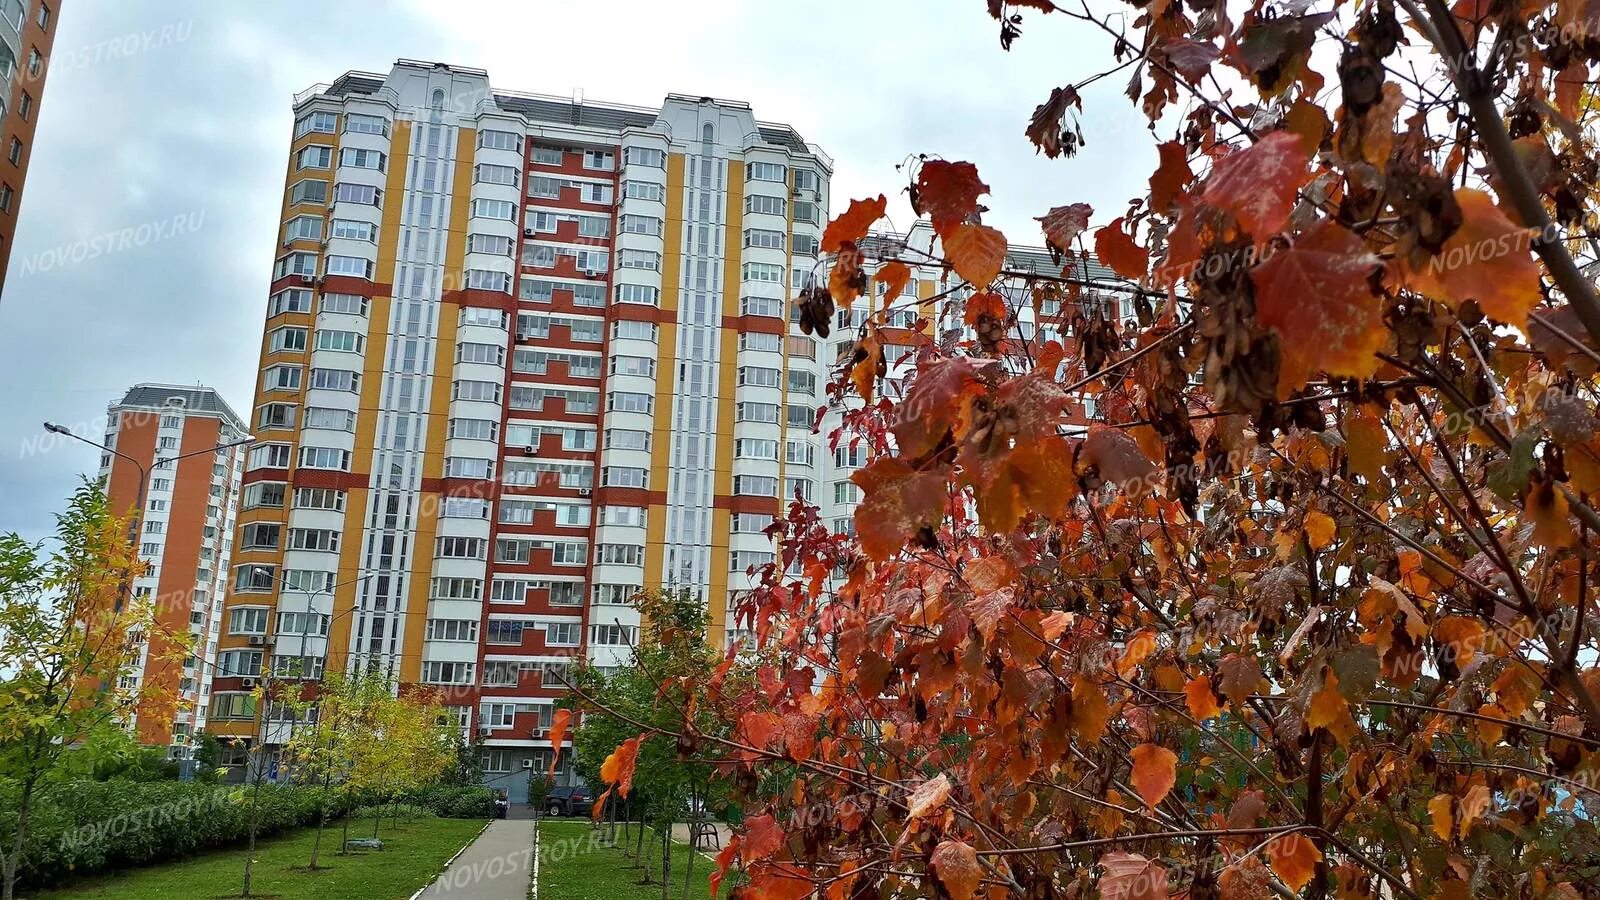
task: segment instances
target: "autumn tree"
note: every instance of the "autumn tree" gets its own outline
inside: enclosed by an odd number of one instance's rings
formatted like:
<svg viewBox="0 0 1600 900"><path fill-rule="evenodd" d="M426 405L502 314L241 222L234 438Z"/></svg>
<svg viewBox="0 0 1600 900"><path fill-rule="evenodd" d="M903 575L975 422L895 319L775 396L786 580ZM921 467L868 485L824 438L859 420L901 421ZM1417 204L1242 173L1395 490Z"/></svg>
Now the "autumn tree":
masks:
<svg viewBox="0 0 1600 900"><path fill-rule="evenodd" d="M85 481L74 493L65 512L59 515L53 542L33 544L14 533L0 535L0 794L9 810L8 846L0 850L0 876L5 900L13 898L32 812L47 795L63 786L63 764L69 753L109 731L129 726L136 713L159 715L174 708L175 698L144 682L130 685L122 680L146 645L154 663L176 662L189 652L188 635L158 631L152 600L133 596L131 582L147 568L127 536L126 522L112 514L106 497L98 485Z"/></svg>
<svg viewBox="0 0 1600 900"><path fill-rule="evenodd" d="M747 869L749 897L866 897L1592 897L1600 860L1592 811L1600 768L1600 627L1591 584L1600 528L1600 316L1593 74L1600 51L1600 7L1588 2L1139 2L1102 4L985 0L1001 41L1103 40L1106 65L1054 86L1019 132L1065 166L1084 142L1079 121L1128 111L1086 108L1082 88L1115 73L1149 126L1157 166L1126 207L1099 213L1071 197L1051 198L1036 211L1060 272L1013 267L1006 235L982 220L988 188L974 163L919 156L904 187L935 240L917 245L871 238L886 199L854 200L822 237L830 265L797 300L801 328L828 336L837 306L868 308L829 392L831 441L866 447L855 537L831 533L814 508L797 499L775 531L781 554L740 610L770 657L749 693L708 697L737 709L723 770L747 789L747 825L718 861ZM899 297L916 266L944 273L933 296ZM1088 309L1088 295L1128 297L1131 320ZM889 338L914 350L903 368L883 356ZM1074 413L1093 395L1093 422Z"/></svg>

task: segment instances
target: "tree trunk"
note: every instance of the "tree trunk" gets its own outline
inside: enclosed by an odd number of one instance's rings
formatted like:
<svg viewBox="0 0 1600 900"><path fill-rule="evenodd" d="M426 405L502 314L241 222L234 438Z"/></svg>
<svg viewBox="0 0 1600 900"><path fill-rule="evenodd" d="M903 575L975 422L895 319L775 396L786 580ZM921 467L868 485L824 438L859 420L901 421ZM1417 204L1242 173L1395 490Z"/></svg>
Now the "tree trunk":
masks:
<svg viewBox="0 0 1600 900"><path fill-rule="evenodd" d="M318 866L318 858L323 832L327 823L328 813L328 794L331 778L331 771L324 776L323 793L320 799L320 814L309 865L310 871L315 871Z"/></svg>
<svg viewBox="0 0 1600 900"><path fill-rule="evenodd" d="M691 829L691 839L686 862L686 871L683 894L684 900L689 900L691 892L694 859L697 854L694 837L694 831Z"/></svg>
<svg viewBox="0 0 1600 900"><path fill-rule="evenodd" d="M348 808L344 810L342 842L340 853L341 855L347 852L349 837L349 830L352 810Z"/></svg>
<svg viewBox="0 0 1600 900"><path fill-rule="evenodd" d="M3 867L3 887L0 892L4 900L15 900L15 886L18 876L27 827L31 811L32 798L37 779L37 775L31 775L24 783L21 797L15 836L11 854L4 859Z"/></svg>
<svg viewBox="0 0 1600 900"><path fill-rule="evenodd" d="M258 799L263 775L261 769L262 761L258 755L257 766L251 798L249 817L250 826L241 897L251 897L251 883L253 871L253 860L256 843L258 823Z"/></svg>
<svg viewBox="0 0 1600 900"><path fill-rule="evenodd" d="M667 816L668 820L662 832L662 900L668 900L670 889L670 843L671 816Z"/></svg>

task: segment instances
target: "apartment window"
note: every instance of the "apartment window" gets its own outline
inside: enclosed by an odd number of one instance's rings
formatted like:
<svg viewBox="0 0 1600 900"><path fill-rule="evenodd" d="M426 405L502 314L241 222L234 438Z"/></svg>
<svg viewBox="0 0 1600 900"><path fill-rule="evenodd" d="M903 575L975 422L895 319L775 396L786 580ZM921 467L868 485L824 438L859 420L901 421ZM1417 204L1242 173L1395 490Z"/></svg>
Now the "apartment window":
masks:
<svg viewBox="0 0 1600 900"><path fill-rule="evenodd" d="M360 374L351 370L322 368L312 368L310 388L338 391L357 392L359 388Z"/></svg>
<svg viewBox="0 0 1600 900"><path fill-rule="evenodd" d="M652 286L622 283L616 286L616 298L618 302L652 305L657 305L659 301L659 288Z"/></svg>
<svg viewBox="0 0 1600 900"><path fill-rule="evenodd" d="M780 370L773 368L750 366L743 366L738 368L738 382L740 386L779 387L781 375Z"/></svg>
<svg viewBox="0 0 1600 900"><path fill-rule="evenodd" d="M497 184L515 186L517 182L518 172L515 167L489 164L475 165L475 180L482 183Z"/></svg>
<svg viewBox="0 0 1600 900"><path fill-rule="evenodd" d="M630 429L608 428L606 432L606 448L648 451L650 447L650 435L648 431Z"/></svg>
<svg viewBox="0 0 1600 900"><path fill-rule="evenodd" d="M786 181L786 167L781 164L766 162L751 162L747 169L747 180L753 180L770 181L782 183Z"/></svg>
<svg viewBox="0 0 1600 900"><path fill-rule="evenodd" d="M742 475L735 475L733 481L733 492L737 495L762 496L773 497L777 496L777 478L770 476Z"/></svg>
<svg viewBox="0 0 1600 900"><path fill-rule="evenodd" d="M559 166L563 165L564 153L560 148L542 147L535 146L531 152L531 160L534 164Z"/></svg>
<svg viewBox="0 0 1600 900"><path fill-rule="evenodd" d="M151 485L151 490L156 492L169 491L172 485L171 480L163 478L157 478L152 480Z"/></svg>
<svg viewBox="0 0 1600 900"><path fill-rule="evenodd" d="M145 523L144 533L152 535L158 535L164 533L164 521L152 520Z"/></svg>
<svg viewBox="0 0 1600 900"><path fill-rule="evenodd" d="M745 229L744 234L744 246L748 248L762 248L780 250L785 249L785 236L784 232L762 229Z"/></svg>
<svg viewBox="0 0 1600 900"><path fill-rule="evenodd" d="M733 514L731 524L731 532L736 533L759 534L773 524L774 518L765 514L741 512Z"/></svg>
<svg viewBox="0 0 1600 900"><path fill-rule="evenodd" d="M775 554L771 552L742 550L730 551L730 572L738 573L745 572L751 569L759 569L775 562Z"/></svg>
<svg viewBox="0 0 1600 900"><path fill-rule="evenodd" d="M573 302L575 306L596 308L603 307L605 303L605 289L603 284L584 283L572 285Z"/></svg>
<svg viewBox="0 0 1600 900"><path fill-rule="evenodd" d="M580 566L586 564L588 546L586 541L556 541L551 544L552 556L552 563L556 565L573 566Z"/></svg>
<svg viewBox="0 0 1600 900"><path fill-rule="evenodd" d="M485 498L454 496L447 496L442 499L440 516L448 518L487 519L489 511L490 501Z"/></svg>
<svg viewBox="0 0 1600 900"><path fill-rule="evenodd" d="M296 155L296 169L326 169L331 166L333 147L321 145L311 145L301 149Z"/></svg>
<svg viewBox="0 0 1600 900"><path fill-rule="evenodd" d="M585 150L583 158L583 168L602 171L612 171L615 167L615 157L613 151L605 150Z"/></svg>
<svg viewBox="0 0 1600 900"><path fill-rule="evenodd" d="M507 328L508 316L504 311L479 307L463 307L460 311L459 324L463 326L483 326L501 329Z"/></svg>
<svg viewBox="0 0 1600 900"><path fill-rule="evenodd" d="M635 165L661 168L665 167L665 152L660 149L633 147L624 149L624 165Z"/></svg>
<svg viewBox="0 0 1600 900"><path fill-rule="evenodd" d="M461 642L473 642L477 640L479 622L475 620L455 619L428 619L426 625L425 636L427 640Z"/></svg>
<svg viewBox="0 0 1600 900"><path fill-rule="evenodd" d="M607 405L608 411L619 412L636 412L650 414L653 410L653 397L648 394L635 392L613 391L608 394Z"/></svg>
<svg viewBox="0 0 1600 900"><path fill-rule="evenodd" d="M49 6L41 3L38 9L36 19L38 26L41 30L47 30L51 16L51 11Z"/></svg>
<svg viewBox="0 0 1600 900"><path fill-rule="evenodd" d="M238 676L251 677L259 675L262 671L263 651L235 649L218 652L215 674L225 676Z"/></svg>
<svg viewBox="0 0 1600 900"><path fill-rule="evenodd" d="M498 366L504 366L505 350L504 346L476 343L459 343L457 347L457 363L480 363Z"/></svg>
<svg viewBox="0 0 1600 900"><path fill-rule="evenodd" d="M784 482L784 498L792 498L798 495L801 499L810 502L813 498L813 484L809 479L794 477L785 477Z"/></svg>
<svg viewBox="0 0 1600 900"><path fill-rule="evenodd" d="M787 215L787 200L782 197L753 194L746 196L745 210L746 214L767 214L781 216Z"/></svg>
<svg viewBox="0 0 1600 900"><path fill-rule="evenodd" d="M475 664L468 662L455 662L425 661L423 665L422 682L432 684L461 685L473 684ZM498 771L509 771L509 763L500 763L506 767ZM502 755L505 751L496 751Z"/></svg>
<svg viewBox="0 0 1600 900"><path fill-rule="evenodd" d="M643 468L620 466L605 466L602 472L602 485L609 486L644 488L648 487L648 470Z"/></svg>
<svg viewBox="0 0 1600 900"><path fill-rule="evenodd" d="M735 442L735 456L739 458L767 460L777 460L777 440L767 439L739 438Z"/></svg>
<svg viewBox="0 0 1600 900"><path fill-rule="evenodd" d="M640 269L652 271L658 271L661 263L661 254L653 251L630 249L621 249L619 257L619 268Z"/></svg>
<svg viewBox="0 0 1600 900"><path fill-rule="evenodd" d="M483 582L478 579L450 577L432 579L430 595L432 599L480 600L482 595Z"/></svg>
<svg viewBox="0 0 1600 900"><path fill-rule="evenodd" d="M297 550L336 552L339 548L340 532L330 529L290 528L288 532L288 549Z"/></svg>
<svg viewBox="0 0 1600 900"><path fill-rule="evenodd" d="M786 422L790 427L811 429L815 421L815 411L812 407L805 405L788 404L786 408Z"/></svg>
<svg viewBox="0 0 1600 900"><path fill-rule="evenodd" d="M743 268L743 279L746 281L783 284L785 270L783 266L757 263L746 263Z"/></svg>
<svg viewBox="0 0 1600 900"><path fill-rule="evenodd" d="M594 586L594 604L599 605L627 605L642 589L642 585L601 583Z"/></svg>
<svg viewBox="0 0 1600 900"><path fill-rule="evenodd" d="M519 620L490 620L485 631L485 642L490 644L511 645L521 645L526 622Z"/></svg>
<svg viewBox="0 0 1600 900"><path fill-rule="evenodd" d="M448 536L437 538L437 556L441 558L453 558L476 559L481 560L486 558L487 543L484 539L478 538Z"/></svg>
<svg viewBox="0 0 1600 900"><path fill-rule="evenodd" d="M23 153L24 146L22 141L18 138L14 136L11 140L8 152L8 157L11 163L20 165Z"/></svg>
<svg viewBox="0 0 1600 900"><path fill-rule="evenodd" d="M286 223L284 229L284 241L300 240L320 241L322 237L323 225L323 219L318 216L296 216Z"/></svg>
<svg viewBox="0 0 1600 900"><path fill-rule="evenodd" d="M579 645L581 624L577 622L564 622L562 623L548 623L545 628L545 645L550 646L575 646Z"/></svg>
<svg viewBox="0 0 1600 900"><path fill-rule="evenodd" d="M22 91L19 103L19 115L25 121L29 121L33 105L33 98L28 92Z"/></svg>
<svg viewBox="0 0 1600 900"><path fill-rule="evenodd" d="M141 544L141 555L146 556L155 556L160 554L161 548L160 544L147 542Z"/></svg>
<svg viewBox="0 0 1600 900"><path fill-rule="evenodd" d="M355 277L370 280L373 276L375 264L371 261L360 257L337 255L329 255L326 262L325 273L331 275Z"/></svg>
<svg viewBox="0 0 1600 900"><path fill-rule="evenodd" d="M468 252L488 254L498 256L512 256L514 242L510 237L482 234L470 234L468 240Z"/></svg>
<svg viewBox="0 0 1600 900"><path fill-rule="evenodd" d="M833 484L834 492L833 503L838 504L857 504L860 499L860 488L852 482L837 482Z"/></svg>
<svg viewBox="0 0 1600 900"><path fill-rule="evenodd" d="M304 426L309 429L323 429L350 432L354 431L356 415L353 411L341 409L321 407L308 407L305 413L304 420Z"/></svg>
<svg viewBox="0 0 1600 900"><path fill-rule="evenodd" d="M314 132L331 134L335 133L337 124L337 116L330 112L314 112L297 119L294 134L296 138L308 133Z"/></svg>
<svg viewBox="0 0 1600 900"><path fill-rule="evenodd" d="M739 349L751 351L766 351L777 352L781 350L782 340L779 335L765 332L744 332L739 335Z"/></svg>
<svg viewBox="0 0 1600 900"><path fill-rule="evenodd" d="M628 199L636 199L660 202L664 201L664 187L660 183L639 181L624 181L623 185L624 197Z"/></svg>
<svg viewBox="0 0 1600 900"><path fill-rule="evenodd" d="M509 201L480 198L471 201L471 215L475 217L514 221L516 214L516 205Z"/></svg>
<svg viewBox="0 0 1600 900"><path fill-rule="evenodd" d="M792 240L793 254L797 256L816 256L820 252L819 240L816 235L800 234L794 234Z"/></svg>
<svg viewBox="0 0 1600 900"><path fill-rule="evenodd" d="M345 505L345 492L340 490L321 488L297 488L294 495L294 507L298 509L318 509L342 511Z"/></svg>
<svg viewBox="0 0 1600 900"><path fill-rule="evenodd" d="M449 437L457 439L467 439L495 441L498 436L499 422L483 419L468 419L454 418L449 421Z"/></svg>
<svg viewBox="0 0 1600 900"><path fill-rule="evenodd" d="M363 133L387 136L389 132L388 120L379 116L351 113L345 115L345 133Z"/></svg>
<svg viewBox="0 0 1600 900"><path fill-rule="evenodd" d="M736 422L756 422L774 424L778 421L778 405L767 403L741 402L736 405Z"/></svg>
<svg viewBox="0 0 1600 900"><path fill-rule="evenodd" d="M306 203L325 204L328 197L328 182L312 179L305 179L292 184L290 191L290 205L296 205Z"/></svg>
<svg viewBox="0 0 1600 900"><path fill-rule="evenodd" d="M782 318L784 314L783 310L784 304L783 300L774 298L752 297L743 297L740 302L741 306L741 315Z"/></svg>
<svg viewBox="0 0 1600 900"><path fill-rule="evenodd" d="M643 564L644 550L642 546L630 544L599 544L597 549L596 564L639 566Z"/></svg>
<svg viewBox="0 0 1600 900"><path fill-rule="evenodd" d="M265 508L283 508L287 486L281 482L255 482L244 487L242 494L241 509ZM156 502L166 503L164 501L151 501Z"/></svg>
<svg viewBox="0 0 1600 900"><path fill-rule="evenodd" d="M479 269L470 269L466 271L467 277L466 287L470 289L509 293L511 288L511 274Z"/></svg>
<svg viewBox="0 0 1600 900"><path fill-rule="evenodd" d="M803 441L787 440L785 450L785 462L791 465L809 467L813 465L815 448L810 444Z"/></svg>
<svg viewBox="0 0 1600 900"><path fill-rule="evenodd" d="M235 570L234 587L235 592L256 592L271 591L276 583L277 573L276 567L271 565L251 564L237 566Z"/></svg>
<svg viewBox="0 0 1600 900"><path fill-rule="evenodd" d="M560 197L561 188L565 183L563 179L547 176L530 176L528 187L528 196L537 198L556 199Z"/></svg>
<svg viewBox="0 0 1600 900"><path fill-rule="evenodd" d="M625 355L612 355L610 362L610 375L635 375L649 377L653 377L655 370L655 360L651 358Z"/></svg>
<svg viewBox="0 0 1600 900"><path fill-rule="evenodd" d="M647 235L660 236L662 232L662 218L632 214L622 215L620 229L622 233L646 234Z"/></svg>
<svg viewBox="0 0 1600 900"><path fill-rule="evenodd" d="M281 635L307 635L328 636L331 618L329 615L306 612L279 612L277 619L277 633Z"/></svg>
<svg viewBox="0 0 1600 900"><path fill-rule="evenodd" d="M269 610L265 607L242 606L233 608L230 612L229 633L233 635L264 635L267 629Z"/></svg>
<svg viewBox="0 0 1600 900"><path fill-rule="evenodd" d="M484 130L479 132L478 146L481 148L507 150L521 152L521 136L512 132L493 130Z"/></svg>
<svg viewBox="0 0 1600 900"><path fill-rule="evenodd" d="M500 402L502 385L497 382L466 380L458 380L453 383L454 393L454 399L461 400L472 400L496 403Z"/></svg>
<svg viewBox="0 0 1600 900"><path fill-rule="evenodd" d="M788 392L811 396L815 396L816 377L814 373L791 369L788 373Z"/></svg>
<svg viewBox="0 0 1600 900"><path fill-rule="evenodd" d="M272 443L258 446L251 449L248 454L246 468L252 470L263 468L287 468L291 458L291 447L287 444Z"/></svg>
<svg viewBox="0 0 1600 900"><path fill-rule="evenodd" d="M818 204L807 201L797 201L794 206L793 221L797 223L807 223L815 225L820 224Z"/></svg>
<svg viewBox="0 0 1600 900"><path fill-rule="evenodd" d="M321 311L327 313L348 314L362 316L366 316L368 312L368 302L366 298L358 295L344 294L324 294L321 303Z"/></svg>
<svg viewBox="0 0 1600 900"><path fill-rule="evenodd" d="M376 186L342 183L335 186L334 199L336 203L349 203L361 205L377 206L382 192Z"/></svg>
<svg viewBox="0 0 1600 900"><path fill-rule="evenodd" d="M278 549L280 541L282 526L277 523L258 522L245 524L240 530L241 538L240 549Z"/></svg>
<svg viewBox="0 0 1600 900"><path fill-rule="evenodd" d="M312 447L301 447L299 465L303 468L342 471L347 471L349 467L350 455L349 451L336 448Z"/></svg>
<svg viewBox="0 0 1600 900"><path fill-rule="evenodd" d="M611 223L609 218L593 216L577 216L578 233L581 237L598 238L606 238L610 236L611 230Z"/></svg>
<svg viewBox="0 0 1600 900"><path fill-rule="evenodd" d="M370 169L384 172L386 165L386 155L376 150L347 147L342 149L340 153L340 166Z"/></svg>
<svg viewBox="0 0 1600 900"><path fill-rule="evenodd" d="M316 350L351 352L360 353L364 348L365 336L356 332L336 330L319 329L316 333Z"/></svg>
<svg viewBox="0 0 1600 900"><path fill-rule="evenodd" d="M371 223L362 221L345 219L333 219L331 227L331 238L355 240L366 242L375 242L375 226Z"/></svg>
<svg viewBox="0 0 1600 900"><path fill-rule="evenodd" d="M594 645L613 646L627 646L635 644L637 639L637 626L622 625L615 623L609 624L596 624L591 626L590 643Z"/></svg>
<svg viewBox="0 0 1600 900"><path fill-rule="evenodd" d="M617 320L612 323L612 338L626 338L644 340L652 342L657 341L657 327L654 323L628 320Z"/></svg>
<svg viewBox="0 0 1600 900"><path fill-rule="evenodd" d="M279 258L275 268L274 278L279 279L293 275L305 277L314 277L317 270L318 258L315 253L305 252L294 252ZM0 192L0 197L5 196Z"/></svg>

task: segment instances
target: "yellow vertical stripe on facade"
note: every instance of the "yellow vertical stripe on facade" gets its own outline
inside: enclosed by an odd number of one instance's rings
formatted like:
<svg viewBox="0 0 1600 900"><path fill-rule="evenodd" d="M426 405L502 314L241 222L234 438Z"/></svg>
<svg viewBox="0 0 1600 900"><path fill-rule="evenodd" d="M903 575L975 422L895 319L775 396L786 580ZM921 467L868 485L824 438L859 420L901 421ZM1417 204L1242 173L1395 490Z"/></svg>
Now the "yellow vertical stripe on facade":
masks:
<svg viewBox="0 0 1600 900"><path fill-rule="evenodd" d="M368 519L369 489L358 488L347 491L345 510L346 534L353 538L343 541L337 575L333 623L330 629L328 658L324 665L327 672L346 671L354 615L350 611L365 583L357 580L361 573L362 532ZM370 476L376 442L375 438L392 306L392 296L373 296L369 302L367 340L351 472ZM396 121L393 126L384 196L392 198L382 211L378 237L376 275L392 285L395 279L398 238L412 122Z"/></svg>
<svg viewBox="0 0 1600 900"><path fill-rule="evenodd" d="M423 491L419 496L406 610L400 673L401 682L415 683L421 680L422 653L431 591L431 577L441 498L440 492ZM459 321L459 305L445 302L440 307L431 398L425 423L426 439L422 473L424 479L443 477L444 445L448 432L448 413L452 391L456 337ZM443 290L458 290L465 288L464 266L476 129L460 128L457 137L457 149L450 205L450 222L446 237Z"/></svg>
<svg viewBox="0 0 1600 900"><path fill-rule="evenodd" d="M679 153L668 153L667 160L666 213L663 240L661 311L671 314L658 319L658 349L656 367L656 384L651 443L650 490L664 492L668 490L673 390L677 373L676 356L676 312L678 308L682 263L685 168L685 156ZM652 504L647 513L643 584L646 589L659 587L663 584L665 537L667 512L665 504Z"/></svg>
<svg viewBox="0 0 1600 900"><path fill-rule="evenodd" d="M724 644L730 560L731 511L725 504L733 493L734 422L736 409L738 329L723 327L721 334L717 379L718 397L716 452L717 463L713 477L713 495L716 501L711 516L708 603L709 625L708 644L719 649ZM743 189L745 164L740 160L729 160L728 167L725 225L724 292L722 308L726 314L739 309L741 262Z"/></svg>

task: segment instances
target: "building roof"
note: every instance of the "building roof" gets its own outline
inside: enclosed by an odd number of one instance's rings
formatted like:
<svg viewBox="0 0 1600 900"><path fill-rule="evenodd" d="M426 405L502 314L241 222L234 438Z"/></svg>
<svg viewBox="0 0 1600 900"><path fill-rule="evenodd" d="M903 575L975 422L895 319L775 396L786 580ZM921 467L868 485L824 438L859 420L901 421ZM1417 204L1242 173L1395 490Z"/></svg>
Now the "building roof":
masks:
<svg viewBox="0 0 1600 900"><path fill-rule="evenodd" d="M141 383L129 389L122 399L113 405L113 409L126 408L163 409L179 406L187 413L197 413L216 416L243 433L247 430L243 421L223 399L215 389L201 385L187 386L152 383Z"/></svg>

